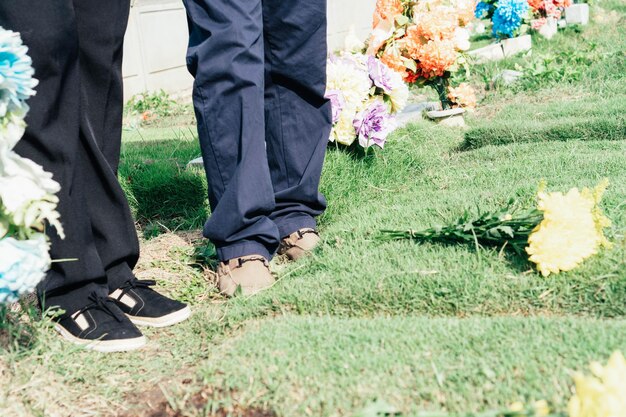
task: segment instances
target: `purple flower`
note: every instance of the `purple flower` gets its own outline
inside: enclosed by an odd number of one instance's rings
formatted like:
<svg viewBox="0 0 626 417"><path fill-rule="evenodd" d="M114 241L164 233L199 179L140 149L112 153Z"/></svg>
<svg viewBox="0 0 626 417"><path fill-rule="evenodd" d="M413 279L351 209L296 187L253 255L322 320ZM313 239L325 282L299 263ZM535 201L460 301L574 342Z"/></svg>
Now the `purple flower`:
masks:
<svg viewBox="0 0 626 417"><path fill-rule="evenodd" d="M331 90L326 93L325 97L330 100L332 109L332 123L334 124L338 121L342 111L346 103L343 94L340 90Z"/></svg>
<svg viewBox="0 0 626 417"><path fill-rule="evenodd" d="M395 120L389 113L387 106L384 102L377 100L372 102L362 111L357 114L353 122L359 141L359 143L362 147L367 149L369 146L376 145L383 149L388 135L395 129L396 125Z"/></svg>
<svg viewBox="0 0 626 417"><path fill-rule="evenodd" d="M378 59L373 56L369 56L368 61L368 69L370 77L374 84L376 86L382 89L386 93L392 92L393 87L393 83L391 69L388 67Z"/></svg>

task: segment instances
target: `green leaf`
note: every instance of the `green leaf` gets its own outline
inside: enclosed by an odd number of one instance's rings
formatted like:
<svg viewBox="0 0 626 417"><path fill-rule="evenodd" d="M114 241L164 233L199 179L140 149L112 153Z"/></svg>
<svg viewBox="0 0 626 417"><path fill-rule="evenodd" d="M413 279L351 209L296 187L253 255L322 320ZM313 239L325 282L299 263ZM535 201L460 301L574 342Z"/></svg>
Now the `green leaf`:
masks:
<svg viewBox="0 0 626 417"><path fill-rule="evenodd" d="M399 15L397 16L396 16L395 20L398 25L399 26L403 26L407 25L410 21L411 20L407 17L403 15Z"/></svg>

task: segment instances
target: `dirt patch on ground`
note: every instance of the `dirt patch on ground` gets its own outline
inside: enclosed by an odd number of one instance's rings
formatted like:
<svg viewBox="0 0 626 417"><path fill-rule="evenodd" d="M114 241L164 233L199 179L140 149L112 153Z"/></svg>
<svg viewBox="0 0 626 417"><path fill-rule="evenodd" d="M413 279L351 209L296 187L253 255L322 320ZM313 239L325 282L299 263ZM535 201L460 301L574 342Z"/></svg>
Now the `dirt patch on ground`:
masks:
<svg viewBox="0 0 626 417"><path fill-rule="evenodd" d="M162 262L170 262L174 261L171 255L171 250L183 251L188 250L193 251L195 247L201 245L205 240L202 236L200 230L194 231L173 232L160 235L153 239L141 241L141 256L138 264L135 270L138 273L152 268L154 264Z"/></svg>
<svg viewBox="0 0 626 417"><path fill-rule="evenodd" d="M177 394L176 398L185 398L181 401L177 401L177 405L172 405L161 388L155 388L150 391L135 395L131 400L130 409L122 414L117 414L116 417L195 417L199 416L218 417L278 417L275 411L253 406L244 406L237 404L230 406L219 406L219 398L232 398L236 396L234 392L229 393L211 388L205 388L197 392L181 396ZM183 380L182 384L190 384L192 380Z"/></svg>
<svg viewBox="0 0 626 417"><path fill-rule="evenodd" d="M202 276L201 280L206 283L206 294L194 294L194 301L205 301L212 297L216 277L213 270L196 258L197 249L207 245L208 241L203 237L200 230L193 231L183 231L166 233L149 240L141 239L141 256L139 262L134 271L137 278L142 279L156 280L165 294L176 297L181 295L185 288L197 287L197 282L194 282L195 277Z"/></svg>

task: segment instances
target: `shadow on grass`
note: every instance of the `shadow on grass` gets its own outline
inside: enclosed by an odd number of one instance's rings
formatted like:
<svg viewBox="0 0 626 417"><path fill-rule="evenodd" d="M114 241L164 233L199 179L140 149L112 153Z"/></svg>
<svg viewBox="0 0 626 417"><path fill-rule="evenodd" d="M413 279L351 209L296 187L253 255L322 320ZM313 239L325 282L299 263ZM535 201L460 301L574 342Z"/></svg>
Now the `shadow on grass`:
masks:
<svg viewBox="0 0 626 417"><path fill-rule="evenodd" d="M459 151L467 151L490 145L504 145L518 143L533 143L553 141L592 140L603 140L607 141L626 140L626 119L622 117L572 117L548 121L531 119L523 120L502 120L475 127L466 132L463 143L456 149Z"/></svg>
<svg viewBox="0 0 626 417"><path fill-rule="evenodd" d="M376 153L378 149L374 146L372 146L366 149L362 148L358 143L358 141L354 141L350 146L343 145L336 142L329 142L327 149L328 152L342 152L347 155L353 160L358 161L363 161L367 163L372 163L375 159Z"/></svg>
<svg viewBox="0 0 626 417"><path fill-rule="evenodd" d="M200 229L208 215L207 190L206 179L202 170L187 168L187 163L200 153L196 140L176 140L132 142L124 144L122 160L119 171L120 182L127 195L133 214L143 229L146 237L154 237L163 231Z"/></svg>
<svg viewBox="0 0 626 417"><path fill-rule="evenodd" d="M41 311L31 301L27 300L23 300L18 303L11 305L0 305L0 351L11 352L19 354L27 353L37 346L37 339L38 327L43 323Z"/></svg>

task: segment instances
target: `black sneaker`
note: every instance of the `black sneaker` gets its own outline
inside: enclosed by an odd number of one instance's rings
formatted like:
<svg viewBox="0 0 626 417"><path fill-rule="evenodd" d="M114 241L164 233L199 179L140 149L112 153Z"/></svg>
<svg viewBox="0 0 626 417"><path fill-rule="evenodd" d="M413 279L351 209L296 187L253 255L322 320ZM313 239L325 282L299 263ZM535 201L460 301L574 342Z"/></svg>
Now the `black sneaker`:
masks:
<svg viewBox="0 0 626 417"><path fill-rule="evenodd" d="M191 311L187 305L178 301L165 297L149 287L156 285L154 280L143 280L133 279L128 281L118 289L108 296L114 300L117 305L130 319L134 324L138 325L154 327L164 327L173 325L183 321L190 317Z"/></svg>
<svg viewBox="0 0 626 417"><path fill-rule="evenodd" d="M78 311L70 315L65 315L58 319L55 328L66 340L89 349L101 352L120 352L133 350L143 347L146 343L146 339L133 323L123 313L111 299L93 293L89 298L90 304Z"/></svg>

